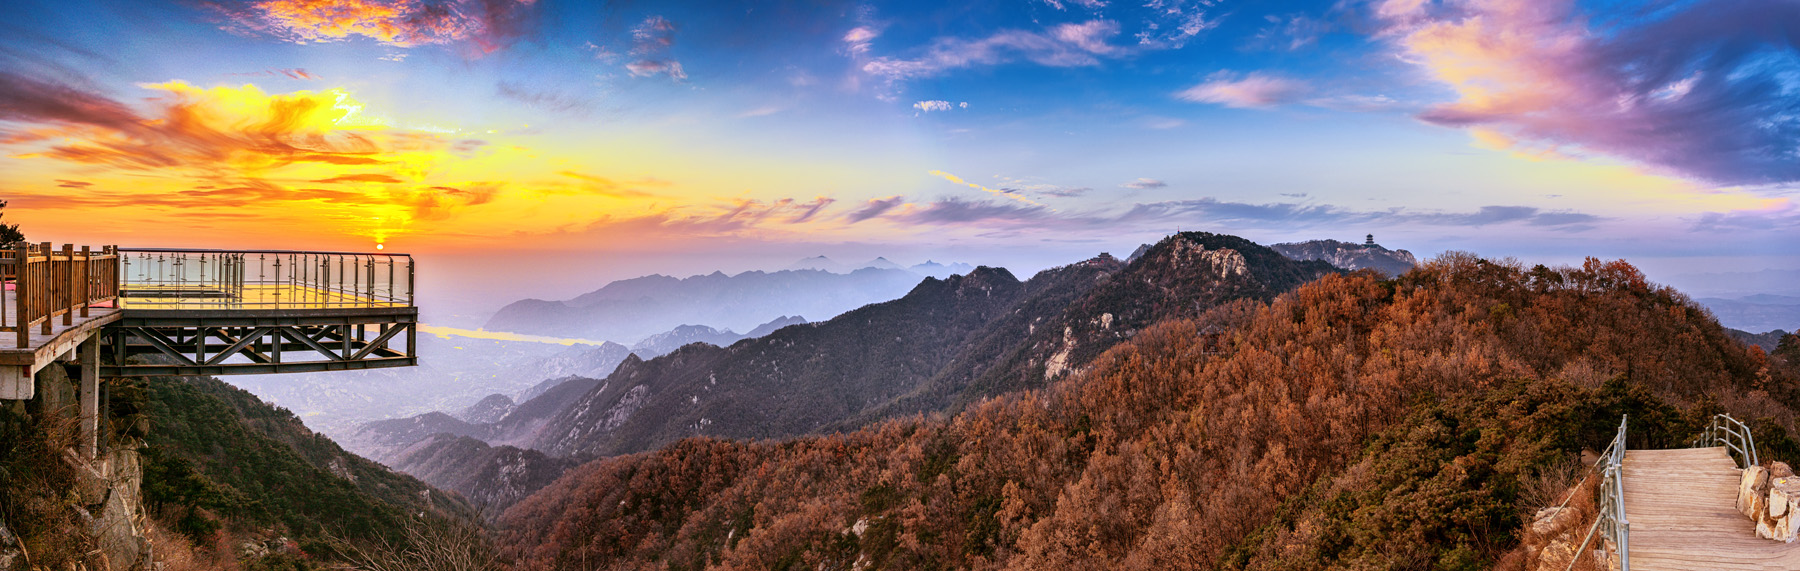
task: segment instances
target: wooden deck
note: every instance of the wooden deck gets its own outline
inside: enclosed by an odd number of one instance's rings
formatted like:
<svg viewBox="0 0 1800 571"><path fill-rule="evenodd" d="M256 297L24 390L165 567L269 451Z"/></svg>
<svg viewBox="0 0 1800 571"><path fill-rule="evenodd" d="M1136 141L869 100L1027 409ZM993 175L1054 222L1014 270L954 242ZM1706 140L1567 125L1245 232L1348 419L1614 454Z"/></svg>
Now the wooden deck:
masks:
<svg viewBox="0 0 1800 571"><path fill-rule="evenodd" d="M1630 526L1630 561L1633 571L1700 570L1755 571L1800 570L1800 544L1787 544L1756 537L1754 523L1735 509L1740 472L1723 447L1707 448L1627 451L1623 466L1624 507Z"/></svg>
<svg viewBox="0 0 1800 571"><path fill-rule="evenodd" d="M74 349L82 341L88 339L94 330L116 321L122 316L120 310L112 308L92 307L85 319L76 313L72 318L73 325L65 326L60 316L50 318L51 330L48 335L42 333L41 327L31 327L27 348L17 348L15 333L7 332L0 336L0 399L12 399L31 398L35 388L32 374ZM8 288L0 299L8 309L15 307L15 291Z"/></svg>

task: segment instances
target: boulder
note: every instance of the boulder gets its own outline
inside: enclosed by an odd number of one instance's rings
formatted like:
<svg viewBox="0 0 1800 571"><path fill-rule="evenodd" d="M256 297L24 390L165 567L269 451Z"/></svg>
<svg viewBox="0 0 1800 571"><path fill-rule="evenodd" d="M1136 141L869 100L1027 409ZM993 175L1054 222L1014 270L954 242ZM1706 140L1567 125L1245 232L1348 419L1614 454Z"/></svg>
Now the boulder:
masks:
<svg viewBox="0 0 1800 571"><path fill-rule="evenodd" d="M1769 469L1762 467L1749 467L1737 481L1737 512L1742 513L1751 519L1757 519L1757 514L1760 510L1757 498L1765 494L1769 487Z"/></svg>
<svg viewBox="0 0 1800 571"><path fill-rule="evenodd" d="M1530 528L1532 532L1540 536L1548 537L1569 527L1581 517L1577 510L1573 508L1567 508L1559 509L1555 507L1540 508L1535 514Z"/></svg>
<svg viewBox="0 0 1800 571"><path fill-rule="evenodd" d="M1800 477L1791 476L1776 476L1781 472L1771 467L1767 485L1766 503L1757 511L1757 535L1768 539L1790 543L1796 541L1796 532L1800 527ZM1764 498L1759 495L1755 498Z"/></svg>
<svg viewBox="0 0 1800 571"><path fill-rule="evenodd" d="M1740 487L1737 498L1737 507L1742 514L1754 520L1758 518L1758 514L1761 510L1761 502L1756 501L1766 493L1769 476L1768 470L1760 466L1752 466L1751 468L1744 470L1740 479Z"/></svg>
<svg viewBox="0 0 1800 571"><path fill-rule="evenodd" d="M1795 472L1787 463L1777 461L1770 464L1769 470L1771 477L1791 477L1795 476Z"/></svg>

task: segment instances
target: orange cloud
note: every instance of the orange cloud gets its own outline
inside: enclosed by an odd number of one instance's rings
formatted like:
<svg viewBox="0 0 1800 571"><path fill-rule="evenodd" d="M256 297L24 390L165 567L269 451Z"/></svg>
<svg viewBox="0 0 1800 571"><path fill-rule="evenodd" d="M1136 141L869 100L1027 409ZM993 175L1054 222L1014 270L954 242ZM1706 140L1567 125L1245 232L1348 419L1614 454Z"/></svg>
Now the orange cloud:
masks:
<svg viewBox="0 0 1800 571"><path fill-rule="evenodd" d="M380 174L353 174L332 177L324 179L318 179L310 182L323 183L367 182L392 184L402 182L401 180L388 175Z"/></svg>
<svg viewBox="0 0 1800 571"><path fill-rule="evenodd" d="M492 51L519 33L522 10L532 4L532 0L472 0L450 1L390 0L262 0L242 9L226 9L227 14L238 24L298 43L312 43L344 40L360 36L398 47L473 41L484 51Z"/></svg>
<svg viewBox="0 0 1800 571"><path fill-rule="evenodd" d="M204 89L177 81L142 86L162 94L152 100L157 109L145 117L111 100L85 93L73 94L72 104L44 104L34 97L70 95L57 89L21 97L26 104L13 120L62 123L62 143L24 155L137 170L188 167L249 173L299 162L321 162L335 164L372 164L382 149L377 139L383 127L358 115L361 106L340 89L269 95L252 85Z"/></svg>
<svg viewBox="0 0 1800 571"><path fill-rule="evenodd" d="M938 170L933 170L927 173L939 177L949 182L978 190L1033 206L1042 207L1042 204L1005 189L994 189L976 183L968 182L953 174Z"/></svg>

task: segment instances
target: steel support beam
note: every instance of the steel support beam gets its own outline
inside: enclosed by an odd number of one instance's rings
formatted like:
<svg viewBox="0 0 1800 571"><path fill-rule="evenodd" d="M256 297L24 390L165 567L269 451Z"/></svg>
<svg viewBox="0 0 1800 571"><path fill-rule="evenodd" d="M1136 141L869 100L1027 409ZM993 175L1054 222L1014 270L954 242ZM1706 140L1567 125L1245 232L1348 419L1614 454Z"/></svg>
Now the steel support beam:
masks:
<svg viewBox="0 0 1800 571"><path fill-rule="evenodd" d="M106 340L113 355L124 358L101 368L101 376L258 374L347 370L409 366L417 365L416 348L410 343L402 350L389 344L404 334L409 341L416 338L416 319L412 316L387 315L384 319L335 319L336 323L288 323L214 326L197 323L191 318L158 323L154 320L131 320L106 327ZM355 326L374 323L377 328Z"/></svg>

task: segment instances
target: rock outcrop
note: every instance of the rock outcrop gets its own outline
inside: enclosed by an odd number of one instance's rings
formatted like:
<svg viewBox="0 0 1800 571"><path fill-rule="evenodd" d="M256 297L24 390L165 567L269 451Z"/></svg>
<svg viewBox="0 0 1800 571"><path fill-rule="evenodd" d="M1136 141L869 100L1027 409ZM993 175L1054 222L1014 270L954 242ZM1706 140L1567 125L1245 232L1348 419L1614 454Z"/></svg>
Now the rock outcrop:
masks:
<svg viewBox="0 0 1800 571"><path fill-rule="evenodd" d="M1795 542L1800 521L1800 479L1785 462L1773 462L1766 466L1753 466L1743 471L1740 482L1737 504L1739 511L1756 522L1756 532L1759 537L1789 543Z"/></svg>

